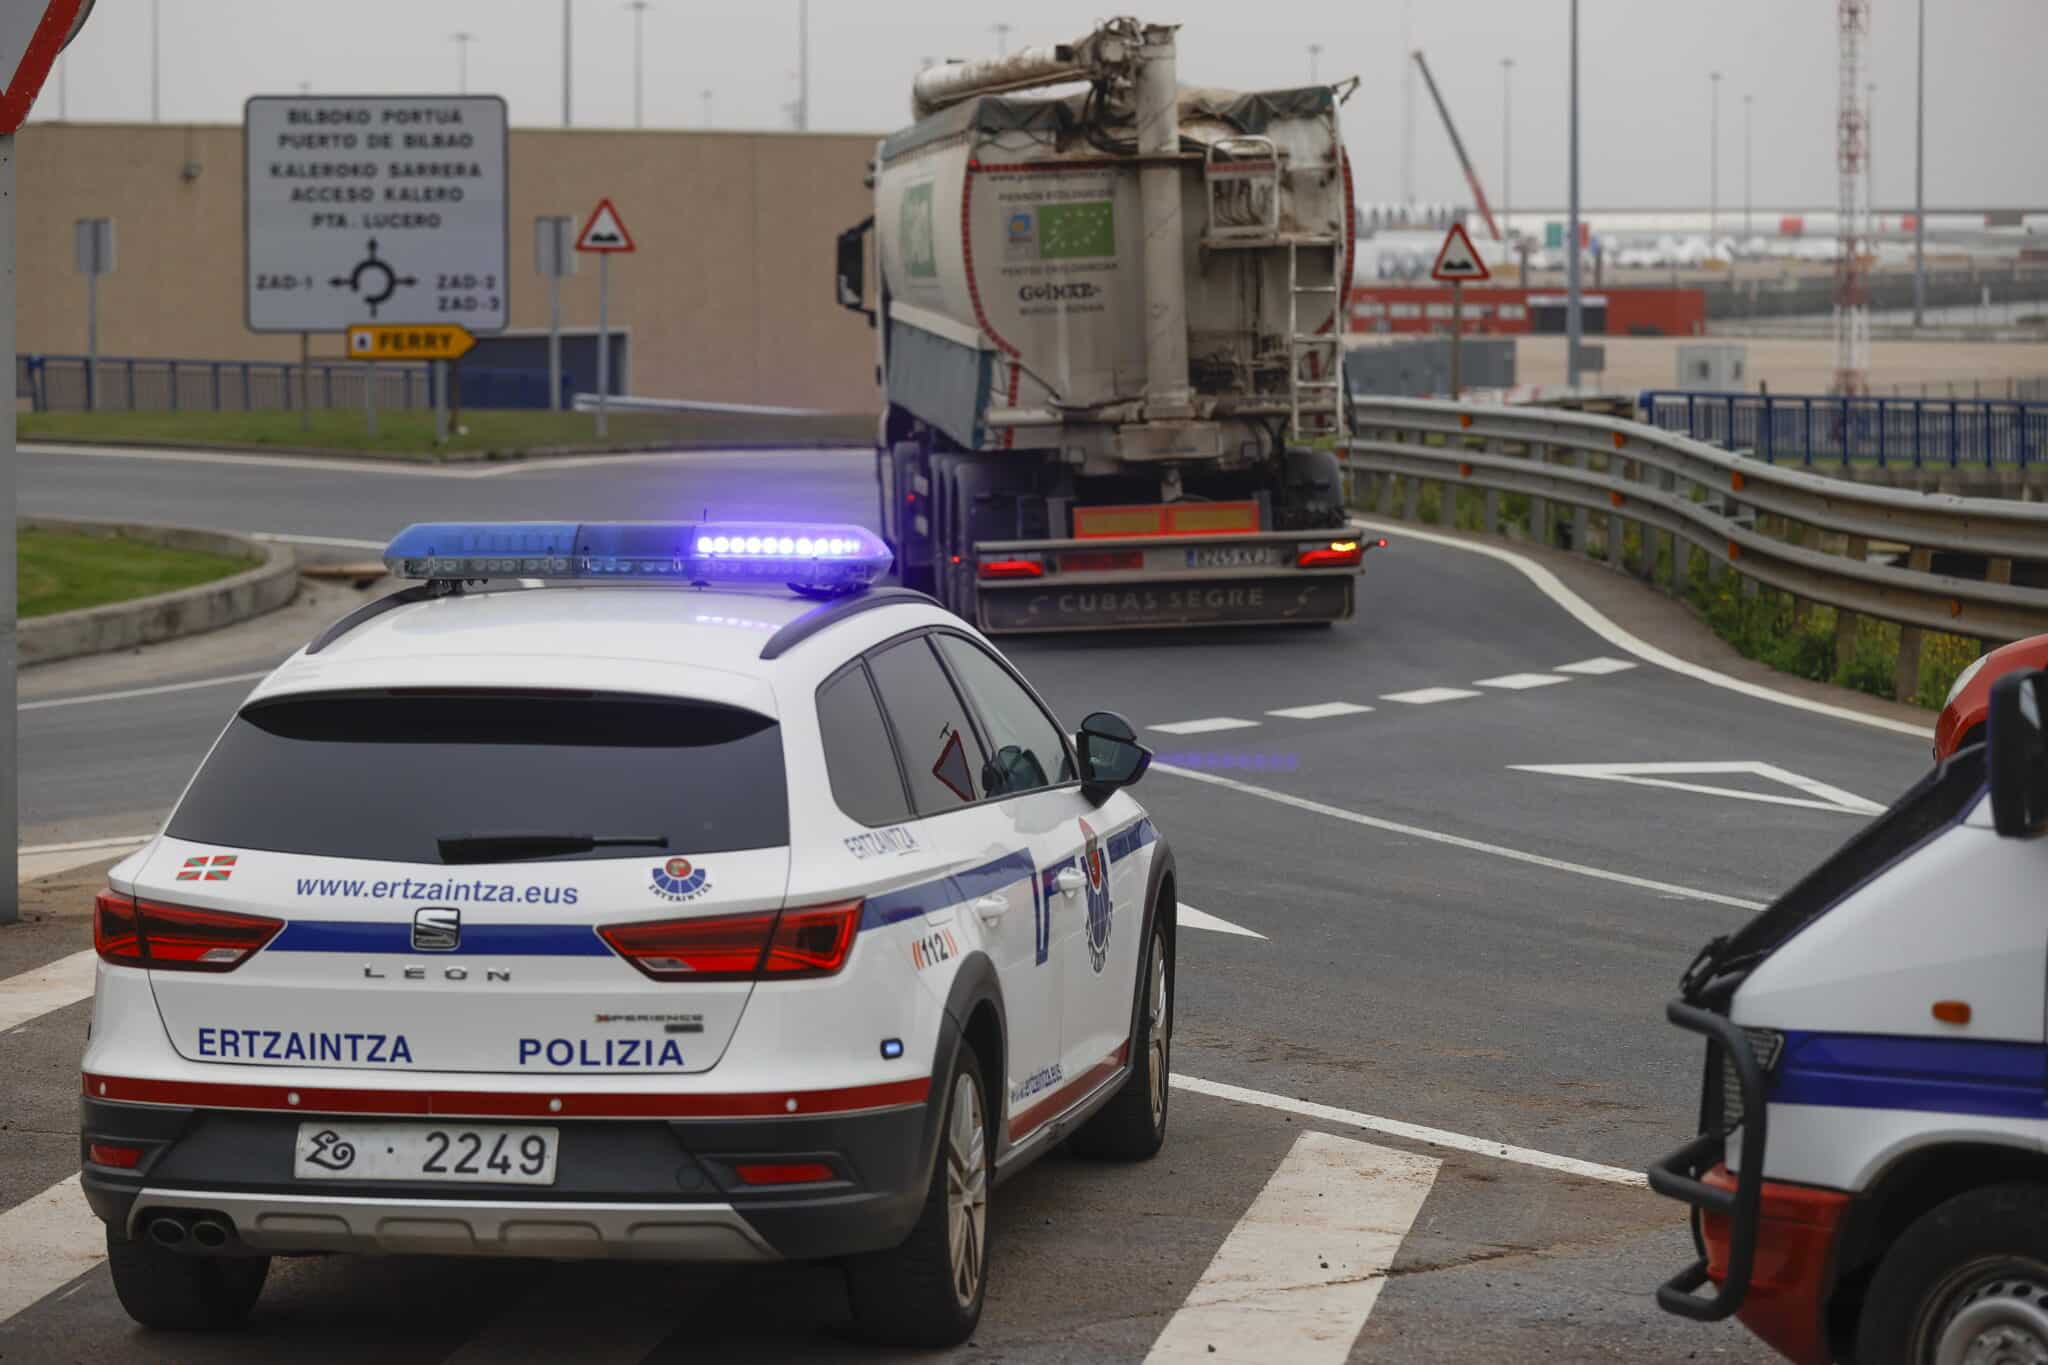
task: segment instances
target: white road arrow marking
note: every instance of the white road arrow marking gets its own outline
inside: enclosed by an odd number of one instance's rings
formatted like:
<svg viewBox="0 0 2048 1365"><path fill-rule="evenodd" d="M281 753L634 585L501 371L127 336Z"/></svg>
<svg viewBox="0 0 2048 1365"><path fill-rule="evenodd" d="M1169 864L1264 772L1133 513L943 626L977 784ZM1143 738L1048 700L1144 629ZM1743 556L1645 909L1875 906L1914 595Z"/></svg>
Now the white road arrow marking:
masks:
<svg viewBox="0 0 2048 1365"><path fill-rule="evenodd" d="M1859 816L1881 815L1886 807L1841 789L1761 761L1725 761L1539 765L1508 765L1514 770L1651 786L1763 803L1814 809ZM1710 784L1672 780L1685 775L1748 775L1776 782L1808 794L1803 799Z"/></svg>
<svg viewBox="0 0 2048 1365"><path fill-rule="evenodd" d="M1267 936L1202 911L1181 901L1177 910L1177 923L1180 927L1205 930L1267 941Z"/></svg>
<svg viewBox="0 0 2048 1365"><path fill-rule="evenodd" d="M1293 1362L1297 1365L1342 1365L1371 1313L1404 1238L1427 1197L1441 1163L1436 1159L1310 1130L1302 1134L1221 1246L1183 1305L1170 1320L1146 1358L1148 1362Z"/></svg>

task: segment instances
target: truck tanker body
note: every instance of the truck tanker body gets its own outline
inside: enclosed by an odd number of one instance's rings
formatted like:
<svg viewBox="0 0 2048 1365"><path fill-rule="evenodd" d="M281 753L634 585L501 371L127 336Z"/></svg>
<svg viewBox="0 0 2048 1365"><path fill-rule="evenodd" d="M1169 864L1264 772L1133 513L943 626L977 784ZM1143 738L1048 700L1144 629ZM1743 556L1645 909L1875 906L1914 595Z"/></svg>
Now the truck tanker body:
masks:
<svg viewBox="0 0 2048 1365"><path fill-rule="evenodd" d="M838 298L877 325L883 398L877 461L881 523L904 579L991 632L1272 623L1326 623L1350 617L1364 544L1346 525L1337 462L1322 439L1345 434L1340 315L1353 249L1353 201L1332 86L1243 93L1178 85L1173 28L1119 18L1076 42L926 69L913 86L915 123L881 142L872 170L874 216L838 239ZM1066 96L1017 97L1016 91L1055 85L1085 86ZM870 233L877 280L866 277Z"/></svg>

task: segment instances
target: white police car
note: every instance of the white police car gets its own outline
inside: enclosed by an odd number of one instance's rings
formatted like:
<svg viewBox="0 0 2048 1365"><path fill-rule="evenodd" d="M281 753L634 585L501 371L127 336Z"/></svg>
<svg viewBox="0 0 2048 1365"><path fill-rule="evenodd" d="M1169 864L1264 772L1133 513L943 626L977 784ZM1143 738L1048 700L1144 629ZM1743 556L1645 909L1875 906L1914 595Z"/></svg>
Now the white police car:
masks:
<svg viewBox="0 0 2048 1365"><path fill-rule="evenodd" d="M1071 742L1033 692L981 637L919 593L874 587L889 552L860 528L746 525L415 525L391 543L386 563L416 583L346 618L263 680L222 733L158 839L113 870L95 911L99 980L83 1078L83 1186L107 1233L114 1284L132 1317L160 1328L223 1327L250 1312L272 1255L348 1251L721 1261L843 1257L858 1328L893 1344L952 1344L977 1324L987 1280L990 1189L1063 1139L1109 1158L1148 1158L1165 1135L1176 900L1172 856L1127 787L1151 759L1118 716L1095 713Z"/></svg>

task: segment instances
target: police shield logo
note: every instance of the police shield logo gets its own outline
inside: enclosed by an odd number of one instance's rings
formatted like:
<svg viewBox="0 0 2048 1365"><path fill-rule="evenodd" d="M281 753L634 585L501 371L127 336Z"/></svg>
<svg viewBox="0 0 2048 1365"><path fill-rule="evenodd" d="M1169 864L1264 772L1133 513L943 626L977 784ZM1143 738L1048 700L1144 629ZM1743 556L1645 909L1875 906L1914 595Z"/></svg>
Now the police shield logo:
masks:
<svg viewBox="0 0 2048 1365"><path fill-rule="evenodd" d="M1086 879L1087 939L1092 969L1098 973L1102 972L1106 963L1112 928L1112 911L1107 858L1100 838L1086 821L1082 820L1079 825L1083 836L1082 868Z"/></svg>

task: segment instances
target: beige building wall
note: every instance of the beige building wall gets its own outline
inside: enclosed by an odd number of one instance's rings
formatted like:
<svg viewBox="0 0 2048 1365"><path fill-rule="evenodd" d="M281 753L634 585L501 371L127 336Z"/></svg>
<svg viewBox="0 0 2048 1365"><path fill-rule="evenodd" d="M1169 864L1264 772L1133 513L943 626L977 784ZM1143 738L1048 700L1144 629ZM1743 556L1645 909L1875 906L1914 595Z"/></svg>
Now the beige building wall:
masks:
<svg viewBox="0 0 2048 1365"><path fill-rule="evenodd" d="M639 394L868 412L876 408L874 333L832 299L835 236L872 211L863 176L876 139L869 135L514 129L510 133L511 328L546 328L547 283L533 272L532 219L546 213L585 217L601 196L611 195L639 248L612 263L610 322L632 332L632 389ZM86 281L75 270L72 224L81 217L116 219L117 269L100 287L101 355L296 360L298 336L250 333L244 325L241 131L239 127L32 123L18 135L18 346L21 353L81 354L86 344ZM563 282L564 327L595 328L598 308L597 261L585 257L580 274ZM314 337L315 355L339 356L340 336Z"/></svg>

